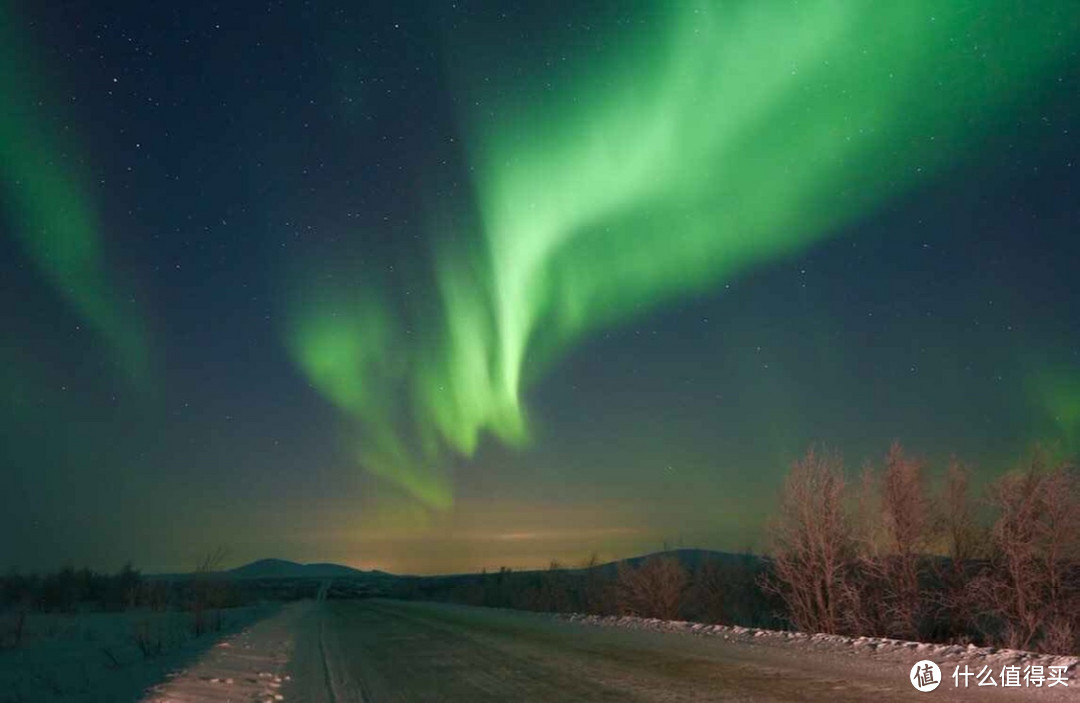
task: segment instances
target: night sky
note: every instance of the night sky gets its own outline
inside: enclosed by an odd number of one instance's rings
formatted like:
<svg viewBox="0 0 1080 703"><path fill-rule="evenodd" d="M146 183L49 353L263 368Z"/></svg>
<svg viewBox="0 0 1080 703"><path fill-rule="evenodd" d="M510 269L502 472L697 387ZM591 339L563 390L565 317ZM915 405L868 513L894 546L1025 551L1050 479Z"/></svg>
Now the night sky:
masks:
<svg viewBox="0 0 1080 703"><path fill-rule="evenodd" d="M1063 1L680 2L182 3L0 0L0 545L0 568L51 569L66 563L113 569L129 559L146 571L184 569L220 545L232 564L271 556L420 574L622 557L677 545L734 550L763 548L762 527L790 461L817 440L842 450L852 472L899 440L939 472L951 454L972 464L981 482L1002 473L1037 440L1074 453L1080 446L1080 3Z"/></svg>

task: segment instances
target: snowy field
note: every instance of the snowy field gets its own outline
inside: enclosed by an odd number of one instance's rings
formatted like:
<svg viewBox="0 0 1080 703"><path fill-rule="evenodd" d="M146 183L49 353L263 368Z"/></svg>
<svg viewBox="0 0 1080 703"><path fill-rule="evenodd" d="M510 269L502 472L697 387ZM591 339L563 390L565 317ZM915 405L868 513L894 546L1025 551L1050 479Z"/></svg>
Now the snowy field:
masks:
<svg viewBox="0 0 1080 703"><path fill-rule="evenodd" d="M0 632L4 633L4 648L0 650L0 703L116 702L140 700L145 690L195 662L221 639L277 612L276 605L220 610L222 631L195 637L191 632L191 614L178 612L129 611L116 613L30 614L26 616L18 647L13 647L17 616L13 614L0 614Z"/></svg>

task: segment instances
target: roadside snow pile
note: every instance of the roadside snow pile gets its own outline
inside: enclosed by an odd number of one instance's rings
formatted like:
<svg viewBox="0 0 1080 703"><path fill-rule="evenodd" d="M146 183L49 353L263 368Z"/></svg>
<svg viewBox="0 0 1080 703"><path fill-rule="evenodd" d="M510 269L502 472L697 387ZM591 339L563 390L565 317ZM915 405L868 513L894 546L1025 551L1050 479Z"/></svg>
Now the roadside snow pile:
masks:
<svg viewBox="0 0 1080 703"><path fill-rule="evenodd" d="M136 700L144 690L165 678L167 673L192 661L225 634L240 629L273 612L275 608L264 606L221 610L223 631L217 635L207 634L195 638L191 632L191 614L181 612L130 611L113 613L33 614L26 616L18 646L0 649L0 703L103 701Z"/></svg>
<svg viewBox="0 0 1080 703"><path fill-rule="evenodd" d="M768 644L801 643L816 648L835 652L849 649L852 653L874 656L892 656L899 658L930 659L939 664L943 662L998 667L1009 665L1054 667L1064 667L1068 680L1075 678L1080 657L1069 655L1051 655L1010 649L926 643L878 637L853 637L820 633L812 634L797 632L664 620L631 616L600 616L575 613L558 617L569 621L590 625L685 633L720 637L728 641Z"/></svg>

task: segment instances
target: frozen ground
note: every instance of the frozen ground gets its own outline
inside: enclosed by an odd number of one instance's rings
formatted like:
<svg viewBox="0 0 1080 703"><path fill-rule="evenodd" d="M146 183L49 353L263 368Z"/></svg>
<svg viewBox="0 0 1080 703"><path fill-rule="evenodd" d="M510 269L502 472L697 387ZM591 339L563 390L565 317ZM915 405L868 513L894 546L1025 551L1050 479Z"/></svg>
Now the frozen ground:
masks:
<svg viewBox="0 0 1080 703"><path fill-rule="evenodd" d="M0 703L115 703L138 700L146 689L196 660L220 639L221 634L191 635L190 614L174 612L129 611L119 613L31 614L26 618L23 635L18 648L0 649ZM221 611L223 633L235 632L277 611L277 607L252 607ZM1 616L6 627L13 627L14 615Z"/></svg>
<svg viewBox="0 0 1080 703"><path fill-rule="evenodd" d="M144 703L174 703L204 701L263 701L275 703L284 699L280 689L290 679L284 670L293 655L298 637L305 627L314 622L314 612L319 607L311 601L288 604L274 616L257 622L237 633L223 639L197 660L182 670L172 672L168 679L148 690L143 699Z"/></svg>
<svg viewBox="0 0 1080 703"><path fill-rule="evenodd" d="M105 666L90 656L89 663L106 672L80 681L78 664L52 662L55 671L75 671L72 684L56 679L63 693L53 692L45 670L39 643L27 647L26 658L38 663L20 673L11 652L0 654L0 701L228 701L334 703L392 701L787 701L1009 700L1080 701L1076 657L1040 658L1020 652L930 645L872 638L845 638L639 619L549 615L451 605L380 600L320 600L292 603L259 620L253 611L244 627L215 643L203 643L201 653L185 643L154 661L139 661L138 650L120 655L120 667ZM1063 666L1070 686L1002 688L1002 666ZM934 693L918 693L907 680L912 663L925 658L940 664L944 680ZM997 687L978 687L973 676L967 689L956 689L950 676L955 666L966 666L976 673L989 666ZM90 652L109 639L102 633L87 640L85 633L57 633L57 641L93 641L73 649ZM10 682L32 682L21 694L10 695Z"/></svg>
<svg viewBox="0 0 1080 703"><path fill-rule="evenodd" d="M311 622L301 632L282 693L287 701L323 702L366 701L707 701L842 701L949 700L1080 700L1080 687L1001 688L998 671L1020 653L994 660L992 652L963 650L964 659L929 646L869 639L863 644L836 638L794 636L728 628L720 630L632 618L567 617L437 604L369 600L328 602L310 613ZM940 663L945 680L935 693L918 693L908 681L911 665L924 657ZM978 687L973 677L967 690L957 689L950 678L953 665L967 663L976 670L990 664L998 687ZM1066 667L1070 678L1075 672L1075 659L1053 661Z"/></svg>

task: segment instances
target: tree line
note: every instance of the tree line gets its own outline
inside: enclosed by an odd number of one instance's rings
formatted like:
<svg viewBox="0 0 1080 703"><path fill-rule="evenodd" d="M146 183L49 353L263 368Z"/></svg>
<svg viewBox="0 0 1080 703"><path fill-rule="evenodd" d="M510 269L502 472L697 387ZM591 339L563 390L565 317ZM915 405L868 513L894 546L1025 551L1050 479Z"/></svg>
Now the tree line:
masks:
<svg viewBox="0 0 1080 703"><path fill-rule="evenodd" d="M849 477L839 453L812 447L792 465L782 487L776 513L768 523L766 556L712 554L698 550L682 550L603 565L595 557L575 568L552 562L548 570L517 572L504 568L494 573L402 580L389 591L392 596L541 611L615 614L910 640L987 645L1056 653L1080 651L1080 476L1076 464L1037 449L1019 465L974 495L971 468L953 459L934 487L925 462L908 454L895 442L879 465L867 465L856 477Z"/></svg>
<svg viewBox="0 0 1080 703"><path fill-rule="evenodd" d="M857 480L848 480L838 453L813 449L794 464L783 486L779 513L770 525L771 569L760 585L781 599L791 624L802 630L952 642L970 642L1046 652L1080 651L1080 475L1073 461L1053 458L1040 448L1010 472L989 484L978 498L972 495L970 468L953 459L936 493L931 491L924 461L909 456L898 442L891 447L880 469L868 466Z"/></svg>

